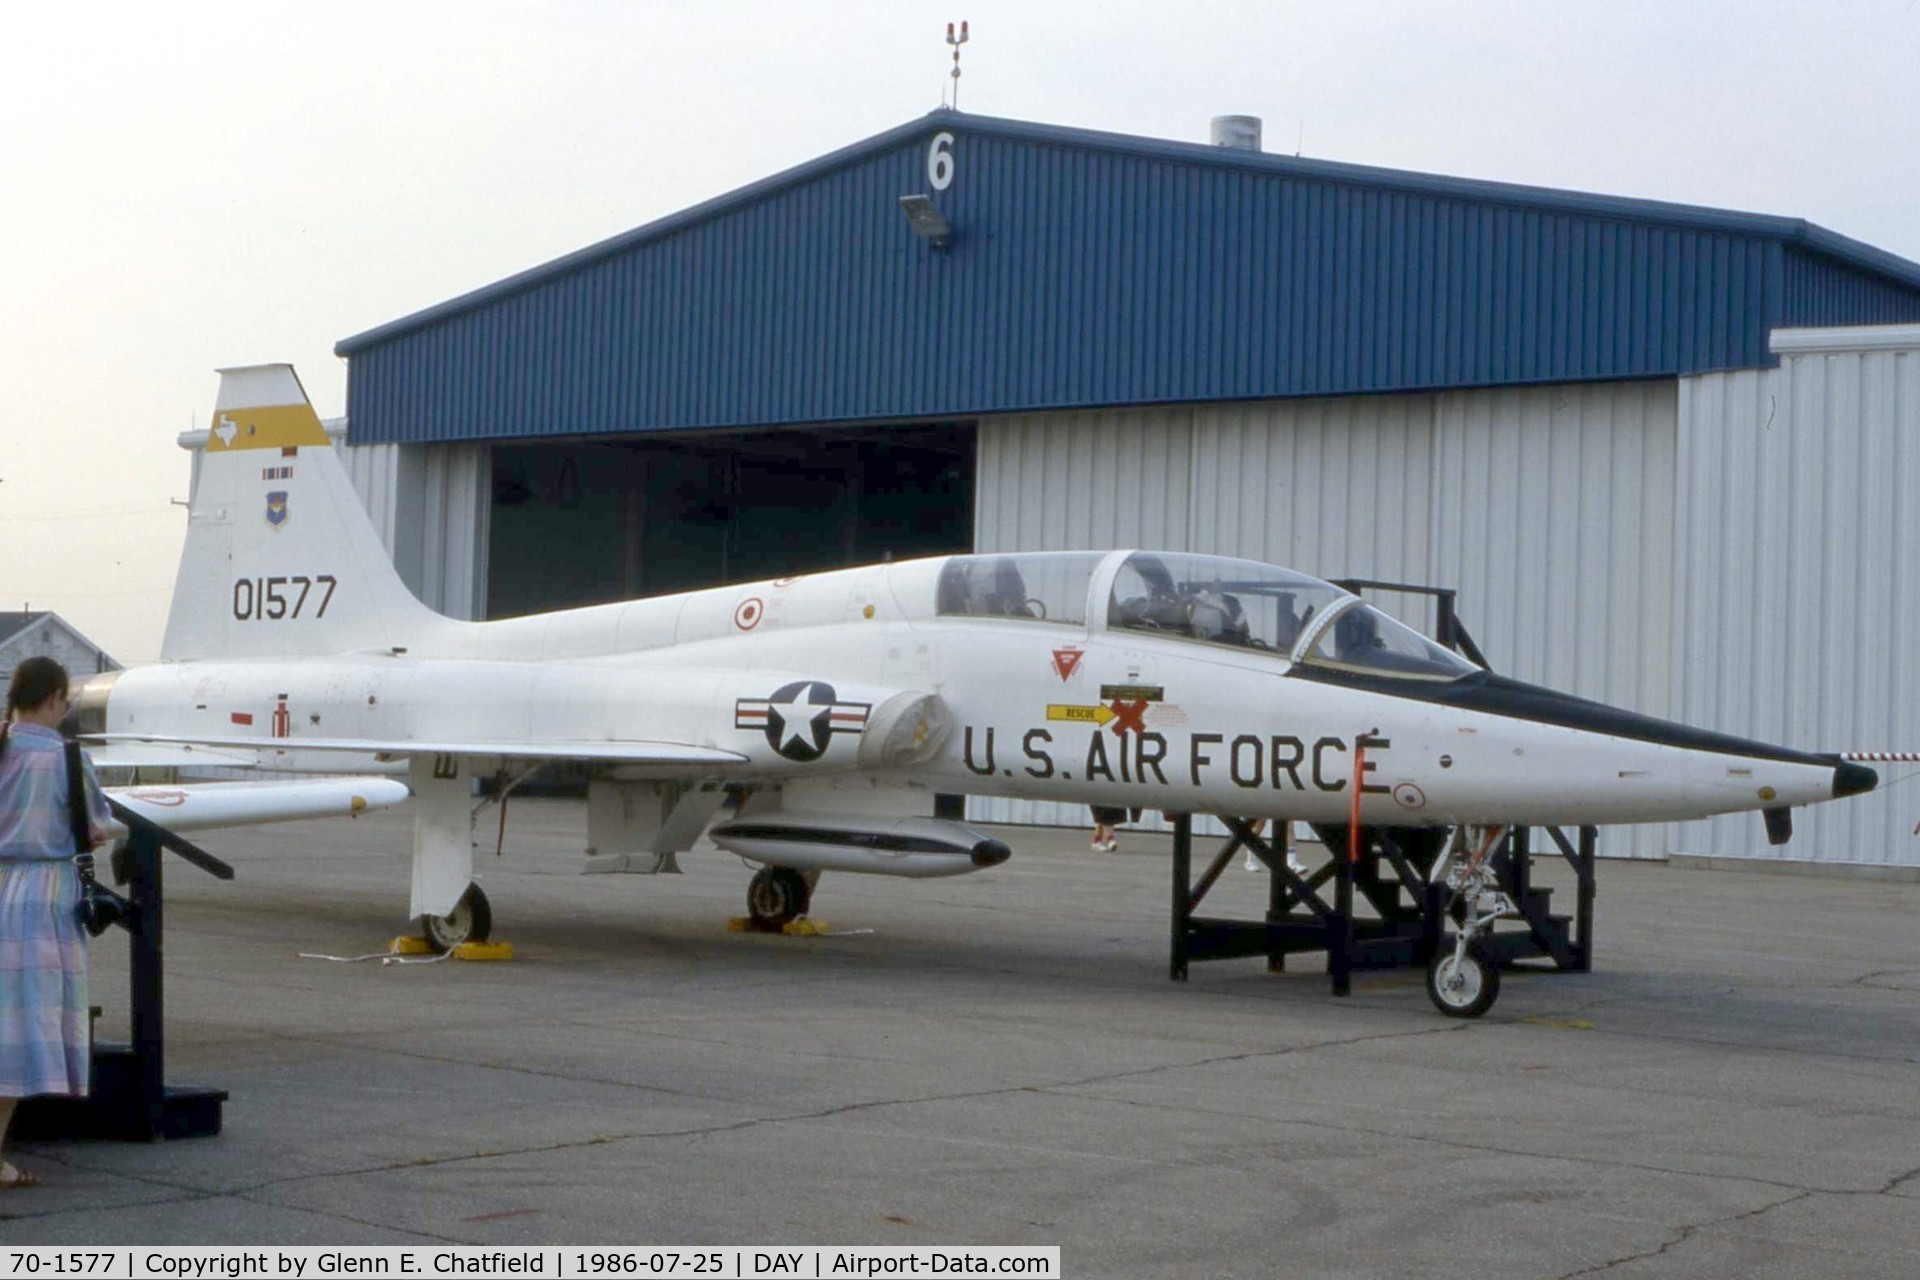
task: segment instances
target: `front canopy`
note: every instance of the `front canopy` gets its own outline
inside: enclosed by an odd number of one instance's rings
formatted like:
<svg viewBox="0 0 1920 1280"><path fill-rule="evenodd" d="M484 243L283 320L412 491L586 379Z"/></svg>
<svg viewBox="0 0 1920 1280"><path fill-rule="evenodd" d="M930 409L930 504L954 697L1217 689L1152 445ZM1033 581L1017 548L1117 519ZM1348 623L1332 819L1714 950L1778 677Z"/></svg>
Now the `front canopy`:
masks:
<svg viewBox="0 0 1920 1280"><path fill-rule="evenodd" d="M1210 643L1272 651L1307 664L1374 675L1429 679L1454 679L1478 669L1469 662L1334 585L1278 566L1223 557L1142 551L1127 558L1114 579L1107 610L1108 626Z"/></svg>

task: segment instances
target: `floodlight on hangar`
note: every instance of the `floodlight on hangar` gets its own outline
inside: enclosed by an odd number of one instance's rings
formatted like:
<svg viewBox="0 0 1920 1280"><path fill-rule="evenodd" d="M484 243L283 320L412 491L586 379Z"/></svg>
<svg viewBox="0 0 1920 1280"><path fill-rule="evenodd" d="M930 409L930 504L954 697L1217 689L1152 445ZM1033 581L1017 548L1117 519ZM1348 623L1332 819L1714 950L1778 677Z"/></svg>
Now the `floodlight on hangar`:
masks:
<svg viewBox="0 0 1920 1280"><path fill-rule="evenodd" d="M934 205L930 196L923 194L913 194L899 197L899 204L914 234L928 241L937 249L945 249L950 245L952 226Z"/></svg>

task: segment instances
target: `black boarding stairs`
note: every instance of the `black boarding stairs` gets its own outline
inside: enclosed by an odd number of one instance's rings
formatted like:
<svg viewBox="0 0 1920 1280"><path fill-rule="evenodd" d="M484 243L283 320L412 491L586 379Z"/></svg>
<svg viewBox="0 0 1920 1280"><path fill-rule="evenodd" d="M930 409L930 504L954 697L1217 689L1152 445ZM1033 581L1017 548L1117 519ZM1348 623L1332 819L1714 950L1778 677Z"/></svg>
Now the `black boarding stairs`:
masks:
<svg viewBox="0 0 1920 1280"><path fill-rule="evenodd" d="M1446 885L1431 883L1432 868L1444 850L1450 827L1362 826L1353 857L1348 825L1314 825L1330 856L1325 864L1305 875L1290 868L1286 858L1287 823L1274 825L1279 837L1269 844L1245 819L1221 818L1231 833L1195 883L1193 876L1191 815L1174 814L1170 978L1186 981L1190 962L1266 956L1270 972L1283 972L1287 954L1325 951L1333 994L1350 995L1353 971L1425 966L1449 939L1460 910ZM1530 828L1509 828L1488 860L1502 889L1519 910L1518 928L1496 929L1481 944L1500 965L1544 957L1558 970L1584 972L1590 970L1597 828L1583 825L1573 839L1560 828L1542 828L1574 872L1576 903L1572 916L1551 910L1552 889L1532 885L1535 849ZM1270 872L1268 908L1262 921L1201 916L1197 911L1222 873L1243 848L1262 860ZM1455 612L1455 590L1369 580L1343 580L1336 584L1356 594L1367 588L1435 597L1437 639L1480 665L1490 667Z"/></svg>
<svg viewBox="0 0 1920 1280"><path fill-rule="evenodd" d="M84 1138L147 1142L219 1134L225 1090L166 1086L164 1072L162 849L223 880L234 879L233 867L109 797L113 816L128 828L128 841L113 859L116 879L130 883L130 908L122 925L130 933L131 1044L93 1044L90 1087L87 1097L39 1096L21 1100L9 1136L18 1142Z"/></svg>

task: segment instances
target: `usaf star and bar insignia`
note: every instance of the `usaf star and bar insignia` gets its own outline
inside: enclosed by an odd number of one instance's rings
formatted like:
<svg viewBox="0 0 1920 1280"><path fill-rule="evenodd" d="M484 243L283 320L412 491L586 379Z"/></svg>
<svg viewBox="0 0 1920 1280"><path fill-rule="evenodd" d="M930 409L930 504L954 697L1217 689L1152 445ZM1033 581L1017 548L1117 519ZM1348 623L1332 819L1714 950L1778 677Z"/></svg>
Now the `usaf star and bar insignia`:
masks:
<svg viewBox="0 0 1920 1280"><path fill-rule="evenodd" d="M769 698L741 698L736 700L736 729L762 729L771 748L783 758L805 763L822 757L835 734L858 734L865 731L872 703L840 701L833 686L823 681L801 680L784 685Z"/></svg>

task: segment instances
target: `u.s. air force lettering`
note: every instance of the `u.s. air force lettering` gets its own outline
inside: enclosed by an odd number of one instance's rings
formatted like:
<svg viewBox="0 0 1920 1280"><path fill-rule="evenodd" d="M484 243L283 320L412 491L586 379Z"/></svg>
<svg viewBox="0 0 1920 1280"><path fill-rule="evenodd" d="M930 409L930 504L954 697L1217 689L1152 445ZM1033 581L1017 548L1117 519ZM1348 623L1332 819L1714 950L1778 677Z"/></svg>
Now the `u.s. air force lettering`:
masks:
<svg viewBox="0 0 1920 1280"><path fill-rule="evenodd" d="M801 762L816 760L825 753L834 734L860 734L865 728L871 709L871 703L838 701L834 687L826 682L805 680L784 684L768 699L741 698L736 701L735 729L762 729L772 750L785 759Z"/></svg>
<svg viewBox="0 0 1920 1280"><path fill-rule="evenodd" d="M1243 789L1344 791L1352 783L1354 748L1365 748L1360 766L1362 794L1389 794L1390 785L1369 780L1378 774L1391 740L1375 735L1305 737L1288 734L1165 733L1137 728L1110 739L1096 728L1082 747L1069 740L1056 741L1054 729L1035 727L1020 731L1021 759L1012 762L1029 778L1095 781L1204 787L1225 781ZM1009 764L996 758L998 739L996 727L964 726L961 750L966 768L976 775L1011 774ZM1105 724L1105 718L1094 715L1056 715L1052 712L1081 709L1049 707L1049 719Z"/></svg>

